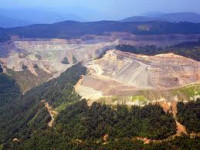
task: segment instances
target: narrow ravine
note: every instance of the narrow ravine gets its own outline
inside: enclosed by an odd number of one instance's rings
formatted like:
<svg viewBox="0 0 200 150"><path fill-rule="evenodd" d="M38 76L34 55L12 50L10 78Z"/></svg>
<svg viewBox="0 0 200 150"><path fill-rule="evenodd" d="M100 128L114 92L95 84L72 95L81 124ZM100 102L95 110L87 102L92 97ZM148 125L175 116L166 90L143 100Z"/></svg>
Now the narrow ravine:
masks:
<svg viewBox="0 0 200 150"><path fill-rule="evenodd" d="M173 135L168 137L168 138L160 140L154 140L146 138L140 137L136 137L137 140L140 140L144 142L144 144L149 144L150 142L159 143L169 141L175 138L176 137L178 137L184 135L188 135L187 130L186 132L186 127L179 122L178 121L176 116L177 114L177 103L176 101L173 101L169 102L158 102L154 104L159 104L163 109L165 112L169 112L172 113L176 123L176 134Z"/></svg>
<svg viewBox="0 0 200 150"><path fill-rule="evenodd" d="M48 126L51 127L52 127L55 120L55 118L58 114L58 112L53 109L49 104L49 103L44 100L40 101L43 103L44 103L44 104L48 111L51 117L51 119L48 123Z"/></svg>

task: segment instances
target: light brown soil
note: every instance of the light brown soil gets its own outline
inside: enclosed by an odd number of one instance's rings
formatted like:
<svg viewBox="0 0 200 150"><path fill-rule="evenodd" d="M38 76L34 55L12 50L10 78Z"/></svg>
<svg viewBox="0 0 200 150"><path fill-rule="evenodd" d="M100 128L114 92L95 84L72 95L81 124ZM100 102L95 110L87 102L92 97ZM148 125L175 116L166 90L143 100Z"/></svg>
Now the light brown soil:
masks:
<svg viewBox="0 0 200 150"><path fill-rule="evenodd" d="M11 141L15 142L19 142L21 141L17 138L15 138Z"/></svg>
<svg viewBox="0 0 200 150"><path fill-rule="evenodd" d="M82 83L84 79L84 78L83 74L80 79L78 81L74 87L76 91L78 88L79 88Z"/></svg>
<svg viewBox="0 0 200 150"><path fill-rule="evenodd" d="M179 136L181 136L183 134L188 135L187 130L186 132L186 127L181 124L177 121L176 120L177 131L176 135Z"/></svg>
<svg viewBox="0 0 200 150"><path fill-rule="evenodd" d="M102 138L104 142L108 142L109 136L108 134L105 134Z"/></svg>
<svg viewBox="0 0 200 150"><path fill-rule="evenodd" d="M48 126L51 127L52 127L55 120L55 118L58 114L59 113L52 108L49 104L47 104L49 103L44 100L40 101L43 103L44 103L44 104L48 111L51 117L51 119L48 123Z"/></svg>
<svg viewBox="0 0 200 150"><path fill-rule="evenodd" d="M175 136L181 136L182 134L186 134L186 135L188 134L186 130L186 127L184 126L180 123L178 121L176 117L177 111L177 102L172 100L173 101L165 102L158 102L159 104L164 110L166 112L172 113L175 119L177 128L177 132Z"/></svg>
<svg viewBox="0 0 200 150"><path fill-rule="evenodd" d="M165 112L167 112L172 113L175 119L176 123L176 134L169 137L165 139L161 140L153 140L146 138L140 137L136 137L137 140L140 140L144 142L144 144L149 144L150 142L154 142L158 143L166 141L168 141L175 138L176 137L184 135L182 134L188 135L187 130L186 132L186 127L180 123L178 121L176 117L177 111L177 102L175 101L172 101L168 102L158 102L153 104L158 104L162 107ZM198 134L193 134L193 138L195 136L198 136Z"/></svg>

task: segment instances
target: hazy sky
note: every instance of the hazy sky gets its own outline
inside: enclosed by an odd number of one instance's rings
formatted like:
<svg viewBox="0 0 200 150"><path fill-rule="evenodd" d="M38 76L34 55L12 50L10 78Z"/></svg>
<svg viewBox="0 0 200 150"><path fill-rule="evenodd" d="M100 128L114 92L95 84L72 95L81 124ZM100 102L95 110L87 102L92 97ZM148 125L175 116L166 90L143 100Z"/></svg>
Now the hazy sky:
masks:
<svg viewBox="0 0 200 150"><path fill-rule="evenodd" d="M71 13L79 15L83 17L91 19L97 17L100 19L119 19L125 17L133 16L136 15L140 15L146 12L156 11L163 12L196 12L200 13L200 9L199 8L200 4L200 0L0 0L0 8L34 8L47 9L51 8L51 10L64 13Z"/></svg>

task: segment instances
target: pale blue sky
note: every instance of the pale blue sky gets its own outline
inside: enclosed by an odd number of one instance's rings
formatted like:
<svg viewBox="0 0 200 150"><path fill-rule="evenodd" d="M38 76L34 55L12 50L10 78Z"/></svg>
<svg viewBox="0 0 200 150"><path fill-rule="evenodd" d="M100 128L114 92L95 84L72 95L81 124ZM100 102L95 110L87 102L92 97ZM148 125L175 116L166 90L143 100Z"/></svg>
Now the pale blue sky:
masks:
<svg viewBox="0 0 200 150"><path fill-rule="evenodd" d="M97 17L103 19L117 19L136 15L140 15L145 12L157 11L162 12L196 12L200 13L200 9L199 8L200 4L200 0L0 0L0 8L34 8L47 9L52 8L50 9L57 12L68 13L74 13L83 17L92 19L93 18Z"/></svg>

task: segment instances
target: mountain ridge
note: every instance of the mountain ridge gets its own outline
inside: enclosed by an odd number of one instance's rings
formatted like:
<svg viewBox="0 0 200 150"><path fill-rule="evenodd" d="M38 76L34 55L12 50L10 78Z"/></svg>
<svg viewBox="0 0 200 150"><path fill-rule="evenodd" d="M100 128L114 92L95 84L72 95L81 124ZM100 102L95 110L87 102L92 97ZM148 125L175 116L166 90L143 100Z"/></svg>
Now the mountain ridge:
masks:
<svg viewBox="0 0 200 150"><path fill-rule="evenodd" d="M81 22L86 20L78 15L67 13L61 13L55 12L51 10L47 10L31 9L0 9L0 26L3 27L7 28L16 27L20 27L35 24L46 24L51 23L60 22L64 20L74 20L79 21Z"/></svg>
<svg viewBox="0 0 200 150"><path fill-rule="evenodd" d="M182 22L178 23L162 22L158 21L144 22L127 22L109 21L87 22L65 21L61 22L52 24L44 24L34 25L23 27L14 28L6 29L7 34L11 36L17 36L23 38L59 38L63 39L78 38L85 35L107 35L113 32L124 32L137 35L151 35L174 34L199 34L200 32L200 23L196 23Z"/></svg>
<svg viewBox="0 0 200 150"><path fill-rule="evenodd" d="M155 16L157 15L150 15L148 16L147 14L143 16L135 16L126 18L121 20L121 22L136 22L140 21L138 22L154 21L158 21L175 22L185 22L200 23L200 14L189 12L180 12L178 13L167 13L162 14Z"/></svg>

